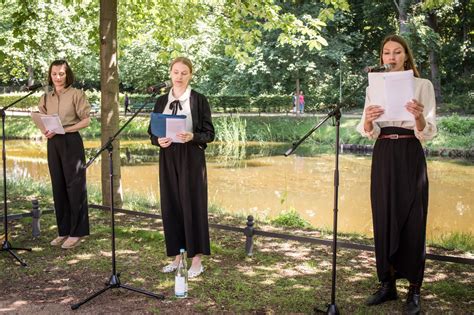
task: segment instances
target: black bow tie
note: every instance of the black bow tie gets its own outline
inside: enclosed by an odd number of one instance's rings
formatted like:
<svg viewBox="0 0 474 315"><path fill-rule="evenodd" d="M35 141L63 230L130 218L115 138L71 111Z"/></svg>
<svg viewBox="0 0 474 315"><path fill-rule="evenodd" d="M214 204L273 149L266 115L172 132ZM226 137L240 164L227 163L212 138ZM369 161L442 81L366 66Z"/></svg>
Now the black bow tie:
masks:
<svg viewBox="0 0 474 315"><path fill-rule="evenodd" d="M178 110L179 107L179 110L182 110L182 107L179 100L174 100L176 101L171 102L169 106L170 110L172 110L172 115L176 115L176 114Z"/></svg>

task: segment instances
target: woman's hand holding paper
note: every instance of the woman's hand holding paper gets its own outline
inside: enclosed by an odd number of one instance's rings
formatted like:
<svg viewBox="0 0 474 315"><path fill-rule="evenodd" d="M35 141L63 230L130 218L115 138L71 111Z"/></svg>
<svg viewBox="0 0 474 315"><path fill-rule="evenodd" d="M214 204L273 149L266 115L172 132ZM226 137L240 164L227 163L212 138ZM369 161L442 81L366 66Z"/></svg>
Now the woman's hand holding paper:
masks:
<svg viewBox="0 0 474 315"><path fill-rule="evenodd" d="M177 137L184 143L191 141L193 138L193 133L189 132L179 132L178 134L177 132Z"/></svg>
<svg viewBox="0 0 474 315"><path fill-rule="evenodd" d="M169 147L171 145L172 141L172 139L171 138L161 137L163 138L158 138L158 142L160 146L160 147L165 148Z"/></svg>
<svg viewBox="0 0 474 315"><path fill-rule="evenodd" d="M45 134L44 132L45 137L49 139L53 138L56 134L55 132L48 130L46 130Z"/></svg>

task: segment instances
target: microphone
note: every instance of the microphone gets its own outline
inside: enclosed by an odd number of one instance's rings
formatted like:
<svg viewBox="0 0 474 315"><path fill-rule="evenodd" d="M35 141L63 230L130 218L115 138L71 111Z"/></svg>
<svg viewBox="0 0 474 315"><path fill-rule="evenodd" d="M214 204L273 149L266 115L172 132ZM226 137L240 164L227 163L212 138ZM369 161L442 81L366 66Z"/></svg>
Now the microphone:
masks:
<svg viewBox="0 0 474 315"><path fill-rule="evenodd" d="M389 71L392 67L392 65L390 64L382 64L384 65L374 66L368 66L364 68L364 72L368 73L373 72L385 72Z"/></svg>
<svg viewBox="0 0 474 315"><path fill-rule="evenodd" d="M155 93L159 91L164 88L168 88L172 86L172 82L168 80L168 81L163 82L157 85L151 86L147 88L147 92L151 93Z"/></svg>
<svg viewBox="0 0 474 315"><path fill-rule="evenodd" d="M36 84L30 86L26 86L22 88L22 91L32 91L37 89L41 87L42 87L44 86L40 83Z"/></svg>

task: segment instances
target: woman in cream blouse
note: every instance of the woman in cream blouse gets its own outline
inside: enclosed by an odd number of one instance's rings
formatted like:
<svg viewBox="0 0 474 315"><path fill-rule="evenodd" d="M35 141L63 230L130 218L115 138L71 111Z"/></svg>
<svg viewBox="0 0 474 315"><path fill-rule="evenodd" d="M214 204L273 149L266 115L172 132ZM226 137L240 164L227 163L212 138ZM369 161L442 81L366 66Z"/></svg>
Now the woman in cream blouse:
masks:
<svg viewBox="0 0 474 315"><path fill-rule="evenodd" d="M373 105L367 92L364 111L357 129L363 136L376 140L373 152L371 174L371 200L373 220L377 275L381 284L379 288L367 301L366 305L375 305L398 298L395 280L405 277L410 283L405 305L405 313L415 314L420 311L420 288L424 277L426 228L428 204L428 182L426 162L423 149L420 141L429 140L435 136L437 131L436 125L435 98L433 86L429 80L420 78L407 42L399 35L390 35L383 40L380 52L380 64L391 64L391 71L413 70L415 98L405 104L406 110L413 115L413 121L375 121L384 113L384 109L377 104Z"/></svg>

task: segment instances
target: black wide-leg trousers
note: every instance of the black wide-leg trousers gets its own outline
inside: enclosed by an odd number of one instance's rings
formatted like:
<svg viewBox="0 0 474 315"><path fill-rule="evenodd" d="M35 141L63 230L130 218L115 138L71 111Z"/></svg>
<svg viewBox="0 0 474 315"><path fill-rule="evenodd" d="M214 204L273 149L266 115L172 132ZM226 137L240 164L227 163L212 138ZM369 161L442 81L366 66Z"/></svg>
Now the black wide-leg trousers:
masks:
<svg viewBox="0 0 474 315"><path fill-rule="evenodd" d="M48 164L51 178L55 211L58 228L58 236L64 236L79 237L89 235L89 224L86 182L85 157L84 147L82 139L78 132L73 132L62 135L58 134L48 140L47 148L48 150Z"/></svg>
<svg viewBox="0 0 474 315"><path fill-rule="evenodd" d="M160 172L160 192L161 208L164 230L167 256L177 256L181 249L185 249L189 258L199 254L210 255L210 245L208 221L208 197L206 164L204 150L194 143L173 143L170 147L160 150L159 168Z"/></svg>

